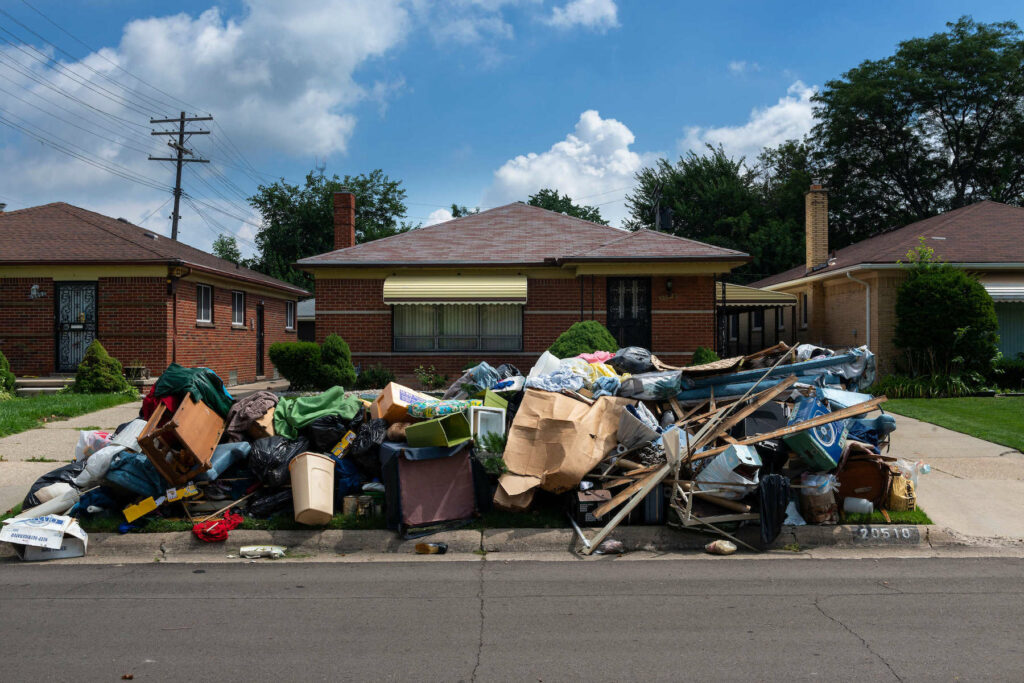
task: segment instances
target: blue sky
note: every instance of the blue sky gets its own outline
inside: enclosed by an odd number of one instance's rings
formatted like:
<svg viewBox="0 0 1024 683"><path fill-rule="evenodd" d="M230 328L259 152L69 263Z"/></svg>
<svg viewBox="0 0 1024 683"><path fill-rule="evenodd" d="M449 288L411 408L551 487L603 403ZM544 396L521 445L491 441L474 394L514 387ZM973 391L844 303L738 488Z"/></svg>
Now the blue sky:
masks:
<svg viewBox="0 0 1024 683"><path fill-rule="evenodd" d="M762 146L804 134L811 125L809 98L814 89L863 60L891 55L898 41L943 30L945 23L967 13L981 21L1024 20L1022 3L929 1L838 3L732 2L651 2L620 0L344 0L325 2L180 2L168 4L90 0L75 2L0 0L0 120L0 197L11 209L60 200L138 222L169 233L166 187L174 183L171 166L145 160L146 152L159 153L161 142L148 135L148 112L174 115L181 101L216 118L211 139L194 138L194 147L214 162L185 174L185 188L197 203L183 206L182 239L205 249L219 231L238 233L247 252L258 220L243 203L262 177L299 182L317 160L338 175L380 168L407 187L410 220L426 223L443 219L449 203L488 207L524 198L541 187L555 187L601 209L616 225L626 213L622 203L636 171L660 156L675 157L706 142L721 143L733 154L753 157ZM39 138L138 179L141 185L56 151ZM97 55L61 31L61 27L101 53ZM166 92L160 94L126 75L125 71ZM265 176L239 170L248 162Z"/></svg>

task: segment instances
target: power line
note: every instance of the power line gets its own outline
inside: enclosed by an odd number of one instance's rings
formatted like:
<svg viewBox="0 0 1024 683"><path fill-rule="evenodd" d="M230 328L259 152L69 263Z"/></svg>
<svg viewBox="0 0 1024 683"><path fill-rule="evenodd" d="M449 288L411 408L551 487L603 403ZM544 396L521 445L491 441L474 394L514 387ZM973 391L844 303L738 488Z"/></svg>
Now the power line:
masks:
<svg viewBox="0 0 1024 683"><path fill-rule="evenodd" d="M151 217L156 213L161 210L171 201L171 197L168 197L164 202L155 209L146 214L144 218L140 219L136 224L141 226Z"/></svg>
<svg viewBox="0 0 1024 683"><path fill-rule="evenodd" d="M142 79L120 66L120 65L104 56L100 51L93 48L76 36L65 29L54 21L49 17L26 0L21 2L49 23L87 49L120 71L153 90L166 96L186 106L186 108L196 111L201 111L200 108L188 103L176 96L166 92Z"/></svg>

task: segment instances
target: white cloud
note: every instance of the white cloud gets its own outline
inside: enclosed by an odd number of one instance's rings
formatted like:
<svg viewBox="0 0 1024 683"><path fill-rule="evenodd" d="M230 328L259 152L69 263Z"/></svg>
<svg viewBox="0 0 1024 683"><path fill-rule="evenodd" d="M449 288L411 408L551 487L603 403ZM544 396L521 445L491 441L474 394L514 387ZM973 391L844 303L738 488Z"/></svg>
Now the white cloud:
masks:
<svg viewBox="0 0 1024 683"><path fill-rule="evenodd" d="M453 214L447 209L440 208L433 211L429 214L424 225L428 226L448 221L453 219Z"/></svg>
<svg viewBox="0 0 1024 683"><path fill-rule="evenodd" d="M578 25L586 28L603 32L609 29L618 27L617 7L615 0L572 0L563 6L553 8L551 14L547 19L547 23L554 26L567 29Z"/></svg>
<svg viewBox="0 0 1024 683"><path fill-rule="evenodd" d="M729 71L734 75L741 75L746 73L760 71L761 67L759 63L755 62L750 62L742 60L734 60L729 63L728 66Z"/></svg>
<svg viewBox="0 0 1024 683"><path fill-rule="evenodd" d="M776 145L790 139L800 139L813 127L813 104L810 97L817 91L816 86L808 86L798 80L787 89L787 94L772 106L753 109L746 123L737 126L705 127L692 126L686 129L686 135L678 143L679 150L684 153L690 150L701 153L706 144L721 145L731 156L744 156L751 161L765 146Z"/></svg>
<svg viewBox="0 0 1024 683"><path fill-rule="evenodd" d="M612 118L603 119L596 110L587 110L581 114L573 132L544 152L521 155L508 161L495 171L493 184L485 193L485 205L493 206L525 199L542 188L555 189L573 198L577 203L599 205L602 215L615 226L626 216L623 200L625 195L635 182L633 175L654 158L630 150L636 138L627 126Z"/></svg>

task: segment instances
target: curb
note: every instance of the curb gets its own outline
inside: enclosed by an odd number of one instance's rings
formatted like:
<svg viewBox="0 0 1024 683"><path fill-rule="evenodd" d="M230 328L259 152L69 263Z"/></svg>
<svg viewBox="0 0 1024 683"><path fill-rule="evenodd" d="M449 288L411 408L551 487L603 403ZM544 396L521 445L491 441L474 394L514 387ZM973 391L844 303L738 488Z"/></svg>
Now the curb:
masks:
<svg viewBox="0 0 1024 683"><path fill-rule="evenodd" d="M437 533L423 539L404 540L390 530L298 530L267 531L234 530L225 544L202 543L190 532L135 534L94 533L90 535L87 556L93 558L162 560L236 553L239 547L247 545L284 545L293 559L361 553L412 555L417 541L446 542L450 553L526 553L575 552L581 545L572 529L516 529L459 530ZM964 544L948 531L931 525L884 525L786 526L768 549L807 549L825 547L926 547L955 546ZM617 528L612 536L629 551L665 552L701 549L716 536L678 531L664 526L635 526ZM756 547L760 547L759 528L751 526L738 530L736 537ZM9 544L1 544L0 561L14 560L16 556Z"/></svg>

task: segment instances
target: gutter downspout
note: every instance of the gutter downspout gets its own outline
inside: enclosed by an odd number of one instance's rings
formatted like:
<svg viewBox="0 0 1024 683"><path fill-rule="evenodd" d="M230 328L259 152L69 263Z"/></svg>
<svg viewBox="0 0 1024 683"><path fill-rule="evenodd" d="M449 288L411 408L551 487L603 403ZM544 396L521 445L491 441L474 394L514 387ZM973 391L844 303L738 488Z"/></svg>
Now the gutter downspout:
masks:
<svg viewBox="0 0 1024 683"><path fill-rule="evenodd" d="M871 344L871 336L870 338L871 326L870 320L871 310L870 300L871 292L871 284L852 276L851 272L847 271L846 274L847 278L864 286L866 295L865 302L865 344L870 350Z"/></svg>

